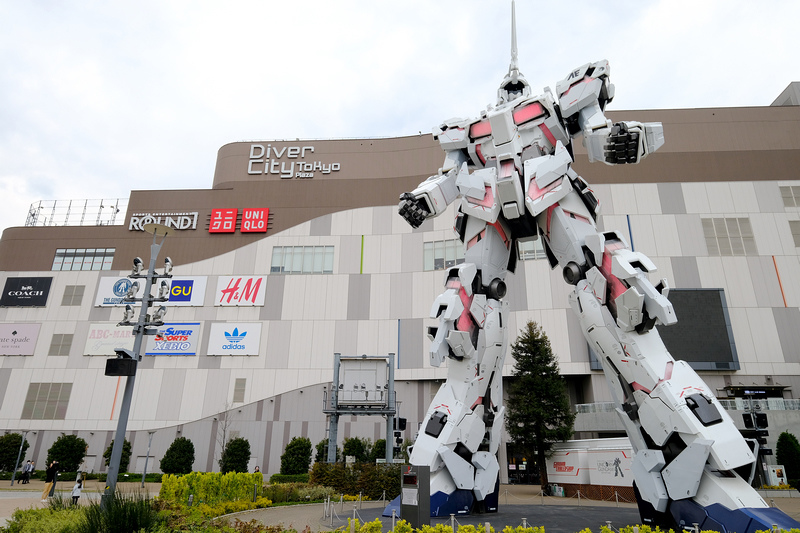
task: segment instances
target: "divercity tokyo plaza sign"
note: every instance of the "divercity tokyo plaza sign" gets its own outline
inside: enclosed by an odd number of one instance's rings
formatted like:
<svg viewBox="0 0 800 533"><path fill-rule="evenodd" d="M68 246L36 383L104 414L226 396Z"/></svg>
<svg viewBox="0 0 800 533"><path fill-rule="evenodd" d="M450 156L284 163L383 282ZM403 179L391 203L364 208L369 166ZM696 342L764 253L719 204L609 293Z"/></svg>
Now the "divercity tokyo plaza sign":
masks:
<svg viewBox="0 0 800 533"><path fill-rule="evenodd" d="M314 153L314 146L285 146L281 148L267 144L251 144L250 149L248 167L248 175L279 175L282 179L301 178L313 178L316 172L327 174L340 171L341 166L339 162L326 164L320 161L312 161L310 155Z"/></svg>

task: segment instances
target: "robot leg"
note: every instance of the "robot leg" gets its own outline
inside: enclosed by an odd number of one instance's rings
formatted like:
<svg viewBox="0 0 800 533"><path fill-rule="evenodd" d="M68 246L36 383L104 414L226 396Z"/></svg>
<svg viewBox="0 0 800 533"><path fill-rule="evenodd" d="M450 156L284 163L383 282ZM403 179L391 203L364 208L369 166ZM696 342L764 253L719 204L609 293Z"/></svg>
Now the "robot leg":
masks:
<svg viewBox="0 0 800 533"><path fill-rule="evenodd" d="M748 522L757 528L769 528L772 522L797 528L796 521L768 507L762 498L734 470L752 463L755 458L728 414L718 403L714 393L686 362L673 360L654 326L673 323L677 320L668 298L665 280L653 287L646 275L656 269L646 256L629 250L615 233L592 234L586 226L591 223L583 217L554 217L550 219L550 236L584 234L582 242L555 243L557 249L583 248L586 262L562 265L572 274L579 273L569 301L580 322L585 337L601 361L620 416L635 452L633 469L642 518L664 526L681 527L697 522L705 529L748 530ZM556 227L565 222L571 227Z"/></svg>
<svg viewBox="0 0 800 533"><path fill-rule="evenodd" d="M507 341L503 317L507 312L507 305L502 299L504 270L468 262L448 270L444 291L434 302L430 316L439 320L438 325L429 329L431 364L437 366L448 359L448 375L429 408L411 453L410 462L415 465L429 465L431 474L431 516L467 513L475 506L490 511L496 510L496 497L499 468L496 456L499 447L504 411L502 404L502 367ZM465 255L467 261L496 255L490 248L496 240L495 228L484 224L482 239L476 240ZM482 273L491 273L491 280L487 287L481 283ZM501 241L507 262L509 247Z"/></svg>

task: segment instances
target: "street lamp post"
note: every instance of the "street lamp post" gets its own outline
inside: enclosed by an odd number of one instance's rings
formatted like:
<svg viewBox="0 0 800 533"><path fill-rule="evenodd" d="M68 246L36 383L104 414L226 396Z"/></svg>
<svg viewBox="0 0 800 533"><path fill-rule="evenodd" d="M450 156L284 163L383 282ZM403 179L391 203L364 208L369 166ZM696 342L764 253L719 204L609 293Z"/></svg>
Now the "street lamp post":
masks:
<svg viewBox="0 0 800 533"><path fill-rule="evenodd" d="M141 488L145 488L145 479L147 471L148 461L149 463L149 457L154 431L148 431L149 436L148 445L145 462L142 477Z"/></svg>
<svg viewBox="0 0 800 533"><path fill-rule="evenodd" d="M125 298L124 302L141 302L140 313L137 322L131 322L133 311L129 303L126 306L124 320L117 325L132 326L134 334L134 343L132 351L122 348L114 349L118 357L107 360L105 376L127 376L121 406L119 419L112 450L103 501L103 505L114 496L130 410L137 366L140 360L143 340L146 335L156 335L158 331L156 327L162 325L166 309L162 304L152 317L147 312L154 302L164 302L168 300L168 290L163 282L158 297L153 297L151 292L154 281L161 278L171 278L172 264L170 258L165 259L164 274L158 274L155 269L157 257L167 235L172 231L168 227L158 224L146 224L143 229L153 235L149 268L146 272L142 272L143 263L139 257L135 258L132 274L127 277L135 280L144 278L145 282L143 297L136 297L139 287L138 281L133 282ZM157 242L158 236L163 236L161 242Z"/></svg>
<svg viewBox="0 0 800 533"><path fill-rule="evenodd" d="M12 473L11 482L11 486L13 486L15 479L16 471L19 467L20 457L21 457L24 444L25 444L28 431L26 429L22 436L20 447L18 452L18 456L15 465L15 467Z"/></svg>

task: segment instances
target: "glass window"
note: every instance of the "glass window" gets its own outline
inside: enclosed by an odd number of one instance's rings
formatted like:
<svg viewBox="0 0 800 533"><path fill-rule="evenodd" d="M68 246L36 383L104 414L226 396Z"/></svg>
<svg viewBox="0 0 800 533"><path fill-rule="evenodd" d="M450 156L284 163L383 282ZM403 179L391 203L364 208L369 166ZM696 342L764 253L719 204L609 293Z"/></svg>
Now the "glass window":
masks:
<svg viewBox="0 0 800 533"><path fill-rule="evenodd" d="M312 274L333 273L334 246L297 246L295 247L274 247L270 272L274 273L295 274Z"/></svg>
<svg viewBox="0 0 800 533"><path fill-rule="evenodd" d="M800 221L789 221L790 228L794 241L796 247L800 247Z"/></svg>
<svg viewBox="0 0 800 533"><path fill-rule="evenodd" d="M708 250L710 256L741 256L758 254L752 228L748 218L714 218L712 219L701 219L702 226Z"/></svg>
<svg viewBox="0 0 800 533"><path fill-rule="evenodd" d="M245 400L246 378L236 378L235 381L233 397L233 402L238 403L243 403Z"/></svg>
<svg viewBox="0 0 800 533"><path fill-rule="evenodd" d="M425 242L423 249L423 271L434 271L434 242Z"/></svg>
<svg viewBox="0 0 800 533"><path fill-rule="evenodd" d="M110 270L112 265L115 248L109 248L107 249L100 248L96 249L57 249L52 267L52 271L105 270Z"/></svg>
<svg viewBox="0 0 800 533"><path fill-rule="evenodd" d="M72 387L72 383L30 383L23 407L21 419L46 420L61 420L65 419Z"/></svg>
<svg viewBox="0 0 800 533"><path fill-rule="evenodd" d="M423 271L441 270L455 266L464 262L464 247L462 242L456 238L450 240L423 242Z"/></svg>
<svg viewBox="0 0 800 533"><path fill-rule="evenodd" d="M283 247L275 246L273 248L270 273L279 273L283 271Z"/></svg>

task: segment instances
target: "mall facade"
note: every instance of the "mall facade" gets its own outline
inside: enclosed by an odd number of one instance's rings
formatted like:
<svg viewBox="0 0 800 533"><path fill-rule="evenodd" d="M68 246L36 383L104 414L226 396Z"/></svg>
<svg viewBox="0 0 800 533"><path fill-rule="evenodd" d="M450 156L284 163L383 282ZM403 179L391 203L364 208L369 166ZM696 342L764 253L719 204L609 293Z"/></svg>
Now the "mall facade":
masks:
<svg viewBox="0 0 800 533"><path fill-rule="evenodd" d="M443 289L444 269L461 260L451 212L413 229L395 213L399 195L436 172L444 155L431 135L394 138L236 142L220 148L211 189L131 191L126 210L113 222L66 224L34 211L25 226L5 229L0 244L0 427L7 431L27 431L28 457L43 465L49 447L61 434L75 434L88 441L87 471L105 471L102 455L117 428L124 380L103 374L115 348L132 346L131 327L120 326L133 258L140 256L147 266L152 238L143 228L154 221L172 228L156 264L169 255L174 265L164 326L145 342L127 428L133 450L130 471L156 471L165 450L178 435L192 439L196 450L195 471L217 471L222 441L235 435L247 438L251 447L251 464L270 474L279 472L282 451L292 436L306 436L315 444L327 436L328 422L322 408L333 378L333 356L394 356L398 416L409 420L403 436L412 440L447 369L430 367L426 333L432 301ZM662 332L675 358L690 360L742 428L742 411L767 412L771 446L783 430L800 431L800 297L800 109L795 82L769 107L658 110L608 113L612 120L662 121L667 144L640 164L621 168L589 163L584 150L576 146L574 168L590 183L601 204L600 228L620 230L635 250L649 255L673 289L679 323L674 332ZM521 243L516 273L509 277L510 343L529 319L540 323L550 338L577 413L576 439L622 436L604 377L567 304L568 287L559 271L552 271L538 241ZM340 418L338 440L356 436L376 440L386 435L384 417L359 415ZM503 375L511 376L514 361L508 354ZM515 462L501 446L500 462Z"/></svg>

